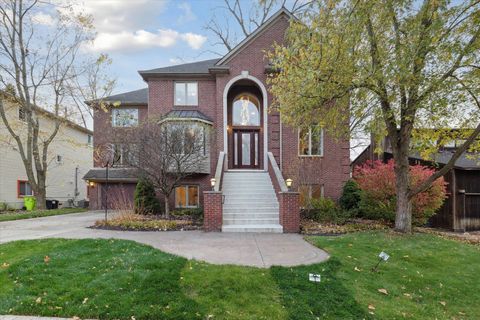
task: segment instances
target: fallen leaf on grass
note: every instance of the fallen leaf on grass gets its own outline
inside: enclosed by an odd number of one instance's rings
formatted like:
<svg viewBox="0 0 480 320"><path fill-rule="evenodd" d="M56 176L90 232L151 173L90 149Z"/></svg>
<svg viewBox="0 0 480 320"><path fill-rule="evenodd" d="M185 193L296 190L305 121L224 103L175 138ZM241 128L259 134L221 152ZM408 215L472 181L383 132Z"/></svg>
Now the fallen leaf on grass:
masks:
<svg viewBox="0 0 480 320"><path fill-rule="evenodd" d="M50 260L50 257L49 256L45 256L44 259L45 264L48 264Z"/></svg>
<svg viewBox="0 0 480 320"><path fill-rule="evenodd" d="M82 304L86 304L88 300L88 297L84 298L83 302L82 303Z"/></svg>
<svg viewBox="0 0 480 320"><path fill-rule="evenodd" d="M439 302L442 306L446 306L446 302L444 301L439 301Z"/></svg>
<svg viewBox="0 0 480 320"><path fill-rule="evenodd" d="M378 292L382 293L383 294L388 295L388 291L386 289L382 288L377 290L379 291Z"/></svg>
<svg viewBox="0 0 480 320"><path fill-rule="evenodd" d="M43 298L39 297L34 301L38 304L41 303L42 299Z"/></svg>
<svg viewBox="0 0 480 320"><path fill-rule="evenodd" d="M8 268L9 267L9 263L5 262L2 264L2 268Z"/></svg>
<svg viewBox="0 0 480 320"><path fill-rule="evenodd" d="M362 270L356 267L353 269L358 272L362 272L360 271Z"/></svg>
<svg viewBox="0 0 480 320"><path fill-rule="evenodd" d="M404 297L405 296L410 298L411 296L412 295L408 293L404 293Z"/></svg>
<svg viewBox="0 0 480 320"><path fill-rule="evenodd" d="M375 310L375 306L371 304L369 304L368 307L368 309L373 310Z"/></svg>

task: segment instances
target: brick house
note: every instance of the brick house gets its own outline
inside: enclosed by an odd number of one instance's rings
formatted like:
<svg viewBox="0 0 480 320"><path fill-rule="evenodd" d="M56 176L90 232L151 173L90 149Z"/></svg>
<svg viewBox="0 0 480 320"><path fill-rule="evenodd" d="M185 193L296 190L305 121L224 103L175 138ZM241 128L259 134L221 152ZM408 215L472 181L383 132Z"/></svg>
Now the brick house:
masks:
<svg viewBox="0 0 480 320"><path fill-rule="evenodd" d="M213 137L208 147L209 169L193 174L180 185L170 200L171 208L204 207L205 229L209 231L297 232L299 228L299 218L300 202L307 197L323 196L335 199L339 197L343 184L349 177L349 140L336 141L320 129L300 130L283 125L279 112L270 109L272 98L266 82L270 69L264 53L275 43L282 43L292 15L285 9L281 9L267 21L222 58L142 71L138 72L147 84L147 88L109 97L109 101L119 101L121 105L107 112L95 110L94 121L94 136L95 148L108 143L111 130L124 130L123 126L137 125L149 117L162 115L165 119L199 122L210 126ZM137 177L127 168L118 167L109 169L109 193L132 200ZM92 209L104 209L105 170L96 162L95 167L83 178L90 181L89 196ZM293 179L292 188L287 188L285 179ZM215 179L215 185L212 191L211 179ZM116 121L120 119L131 119L127 121Z"/></svg>

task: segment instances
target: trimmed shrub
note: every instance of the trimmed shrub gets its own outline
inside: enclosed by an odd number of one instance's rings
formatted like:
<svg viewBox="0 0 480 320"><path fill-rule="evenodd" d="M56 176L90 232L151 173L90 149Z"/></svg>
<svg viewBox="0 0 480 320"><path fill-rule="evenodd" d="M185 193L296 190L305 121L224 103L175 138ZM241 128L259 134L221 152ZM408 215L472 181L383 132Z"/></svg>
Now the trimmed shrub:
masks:
<svg viewBox="0 0 480 320"><path fill-rule="evenodd" d="M394 171L394 160L385 163L378 161L369 161L365 164L361 166L357 166L354 171L354 178L362 192L360 204L360 216L371 219L384 219L392 222L395 220L396 202L396 192L395 183L396 179ZM412 200L412 223L415 225L424 225L428 220L441 207L446 196L446 183L443 176L434 182L430 188L425 191L414 196ZM414 188L418 186L435 172L435 170L421 165L410 166L411 187Z"/></svg>
<svg viewBox="0 0 480 320"><path fill-rule="evenodd" d="M159 201L156 195L154 187L152 183L148 179L142 178L138 182L134 194L134 201L135 213L140 214L159 214L161 211L161 206Z"/></svg>
<svg viewBox="0 0 480 320"><path fill-rule="evenodd" d="M344 224L349 217L349 212L341 210L338 206L332 199L326 198L314 198L309 201L309 210L305 211L304 216L306 218L311 219L317 222L327 223Z"/></svg>
<svg viewBox="0 0 480 320"><path fill-rule="evenodd" d="M179 217L183 216L187 216L193 219L194 220L202 220L203 218L203 209L201 208L187 208L183 209L177 209L172 211L171 214L171 215Z"/></svg>
<svg viewBox="0 0 480 320"><path fill-rule="evenodd" d="M345 184L343 188L341 198L340 196L339 203L340 207L344 210L351 211L358 211L360 203L361 197L361 191L358 185L354 180L350 179Z"/></svg>

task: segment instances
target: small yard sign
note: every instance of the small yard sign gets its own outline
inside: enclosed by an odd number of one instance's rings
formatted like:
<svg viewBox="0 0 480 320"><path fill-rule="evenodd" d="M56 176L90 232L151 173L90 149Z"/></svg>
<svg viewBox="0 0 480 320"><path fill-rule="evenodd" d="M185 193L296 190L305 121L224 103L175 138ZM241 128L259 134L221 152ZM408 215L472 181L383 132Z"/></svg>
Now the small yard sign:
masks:
<svg viewBox="0 0 480 320"><path fill-rule="evenodd" d="M309 276L309 281L314 282L320 282L321 280L321 276L320 274L316 274L310 273Z"/></svg>
<svg viewBox="0 0 480 320"><path fill-rule="evenodd" d="M379 255L379 258L383 260L383 261L387 261L389 259L389 255L386 253L382 251Z"/></svg>
<svg viewBox="0 0 480 320"><path fill-rule="evenodd" d="M381 251L379 255L378 254L379 259L377 263L372 269L373 273L374 272L378 271L378 268L380 264L383 260L385 262L389 259L389 255L385 252Z"/></svg>

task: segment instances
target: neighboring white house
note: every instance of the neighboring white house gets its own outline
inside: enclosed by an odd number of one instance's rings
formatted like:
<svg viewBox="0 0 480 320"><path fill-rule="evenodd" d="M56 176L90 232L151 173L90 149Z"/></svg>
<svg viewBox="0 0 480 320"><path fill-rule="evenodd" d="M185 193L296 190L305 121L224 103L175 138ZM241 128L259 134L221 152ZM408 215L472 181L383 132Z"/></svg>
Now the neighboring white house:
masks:
<svg viewBox="0 0 480 320"><path fill-rule="evenodd" d="M47 200L59 200L60 206L67 207L76 204L81 200L88 198L85 182L81 179L93 164L93 132L69 121L62 122L59 132L49 147L46 189ZM4 123L0 117L0 204L6 204L10 207L23 208L23 197L32 193L21 157L16 143L8 132ZM23 115L18 105L4 99L3 103L9 120L16 132L26 131L27 124L22 120ZM39 111L38 113L40 124L40 137L45 137L54 130L55 116L47 111Z"/></svg>

